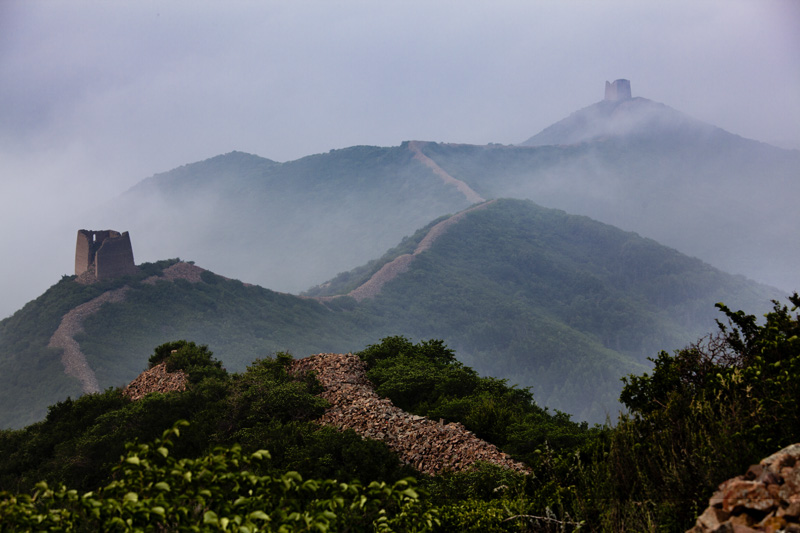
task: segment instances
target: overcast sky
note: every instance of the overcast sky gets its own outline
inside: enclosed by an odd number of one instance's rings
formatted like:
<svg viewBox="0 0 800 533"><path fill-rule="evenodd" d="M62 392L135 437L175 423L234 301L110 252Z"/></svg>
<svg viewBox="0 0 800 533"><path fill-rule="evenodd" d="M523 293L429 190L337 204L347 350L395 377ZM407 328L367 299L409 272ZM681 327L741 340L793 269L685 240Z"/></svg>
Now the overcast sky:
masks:
<svg viewBox="0 0 800 533"><path fill-rule="evenodd" d="M518 143L574 111L602 99L606 79L629 78L633 94L658 101L744 137L800 148L800 2L794 0L588 1L264 1L108 2L1 0L0 11L0 236L0 318L8 315L73 270L75 222L67 217L113 197L150 175L237 149L280 161L358 144L389 146L411 139L472 143Z"/></svg>

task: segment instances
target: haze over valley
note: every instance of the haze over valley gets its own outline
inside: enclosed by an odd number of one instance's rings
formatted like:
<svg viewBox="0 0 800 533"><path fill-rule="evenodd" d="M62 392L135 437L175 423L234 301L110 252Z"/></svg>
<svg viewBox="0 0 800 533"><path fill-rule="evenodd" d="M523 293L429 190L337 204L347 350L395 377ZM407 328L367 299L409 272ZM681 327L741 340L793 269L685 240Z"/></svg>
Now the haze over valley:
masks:
<svg viewBox="0 0 800 533"><path fill-rule="evenodd" d="M67 125L57 107L25 116L37 98L13 85L22 107L7 112L19 128L3 159L12 177L31 170L30 181L16 177L4 184L12 201L5 212L22 231L7 232L5 248L15 250L4 263L8 315L43 293L35 307L68 289L54 282L70 272L77 228L129 231L136 263L183 259L218 275L257 285L286 297L317 298L362 317L353 323L339 314L338 333L321 333L317 345L287 332L266 344L255 341L277 326L266 317L259 327L225 331L207 341L238 346L239 356L221 348L237 369L259 350L291 349L301 356L311 349L358 350L381 335L443 338L477 369L531 386L542 403L595 421L614 411L619 378L661 349L677 349L713 328L716 301L762 310L800 285L795 265L800 261L800 217L793 205L800 192L800 150L781 148L726 129L737 123L694 104L691 99L725 101L747 84L723 88L696 81L688 92L674 92L688 109L657 97L670 94L666 80L654 86L652 64L633 62L625 67L631 78L577 77L558 68L546 88L533 83L531 96L502 107L443 82L440 106L419 108L419 125L402 115L352 134L371 112L348 116L317 113L334 121L332 149L321 151L294 121L280 129L296 136L291 149L265 133L278 126L257 98L249 99L260 129L205 92L202 106L240 118L226 150L179 162L142 180L143 161L117 156L108 143L102 161L83 178L60 156L48 159L34 140L48 138L56 152L61 141L52 121ZM458 246L464 256L425 271L442 279L422 285L414 272L444 250L437 248L408 249L431 228L465 227L461 220L481 220L469 207L492 213L542 210L542 218L518 214L501 223L494 217ZM180 148L202 137L185 116L180 134L167 114L150 119L140 146L160 137L159 150L170 157L144 157L150 165L199 152ZM137 313L155 314L151 294L146 304L126 316L126 345L114 348L128 359L114 379L130 379L140 350L165 340L143 324L136 330ZM604 382L587 398L569 393L583 377L563 377L559 361L563 348L586 356ZM747 16L778 17L791 5L775 1L756 13L742 3L736 11L682 5L686 20L707 20L713 12L738 29ZM165 43L188 44L195 37L162 33L175 12L130 6L127 13ZM53 24L52 13L14 3L7 11L34 33ZM582 21L595 11L506 5L497 13L538 12L562 21ZM198 329L187 328L190 311L177 312L181 326L162 326L162 333L204 336L217 312L196 319ZM758 80L759 91L783 96L795 80L787 70ZM584 224L599 224L630 236L608 240L605 249L584 239ZM78 340L107 364L111 353L97 331ZM163 71L142 67L96 91L127 88L137 72L163 80ZM347 26L366 14L387 25L381 15L408 13L371 8L356 17L351 5L339 19ZM426 102L413 88L423 79L409 75L405 96L386 90L399 103ZM793 59L778 31L768 44L777 63ZM383 266L403 274L385 287L366 283ZM787 97L772 123L776 128L797 110L797 99ZM533 79L511 77L490 89L511 94ZM81 118L88 125L102 111L86 93ZM625 26L617 42L631 44L644 38L637 28ZM393 294L395 307L412 311L398 315L375 303ZM18 54L34 53L22 32L14 35ZM40 166L49 160L59 177L49 186ZM535 224L566 219L574 233ZM88 8L86 12L121 30L130 27ZM757 50L736 59L766 67ZM515 25L520 45L533 46L548 34L529 40ZM453 305L449 310L425 301L433 293ZM312 25L327 8L319 7L297 27ZM609 321L600 326L593 314L607 304ZM220 20L238 20L249 10L239 6ZM186 60L186 50L168 47L173 62ZM91 293L58 304L65 313ZM476 23L478 12L459 12L459 21ZM5 66L18 69L21 56L5 55ZM301 13L265 8L278 19ZM214 139L224 121L202 128ZM640 21L647 11L626 10L631 21ZM202 6L194 16L202 27L209 12ZM633 281L653 285L619 284L622 270ZM53 352L40 363L58 371ZM301 331L312 326L299 317L291 328ZM600 267L611 249L618 264ZM466 40L465 31L451 25L452 37ZM434 19L454 12L440 7L430 13ZM464 129L469 113L482 122ZM371 34L355 32L348 46ZM398 73L381 69L384 83ZM252 83L274 83L266 73ZM507 57L494 67L512 69ZM513 360L529 370L512 372ZM779 136L792 137L794 122ZM609 8L614 13L628 6L621 2ZM471 55L477 66L489 56ZM105 312L125 304L118 302L102 307ZM720 39L733 30L717 27ZM447 51L433 46L434 59ZM292 156L276 161L273 151ZM569 336L566 346L551 340ZM226 55L231 70L240 64ZM97 68L107 60L99 50ZM550 92L554 82L564 94ZM531 109L519 116L522 102ZM743 113L738 104L728 114Z"/></svg>
<svg viewBox="0 0 800 533"><path fill-rule="evenodd" d="M552 1L325 2L4 0L0 6L0 530L144 530L520 532L525 531L800 531L800 210L800 3L794 0Z"/></svg>
<svg viewBox="0 0 800 533"><path fill-rule="evenodd" d="M72 269L71 257L75 230L95 225L140 233L140 229L95 216L103 207L121 208L115 198L148 176L238 150L283 163L362 144L394 148L409 140L477 145L518 144L573 113L603 99L603 82L623 77L632 81L633 95L665 104L688 116L740 136L786 148L800 148L798 5L793 1L674 2L656 7L626 1L576 4L497 2L490 5L406 2L401 5L365 5L360 2L312 2L292 7L278 3L230 3L223 9L208 3L121 3L113 9L91 3L55 2L40 3L11 0L0 5L0 68L5 82L0 89L0 196L4 201L0 222L7 229L0 238L5 260L0 278L0 316L8 316ZM330 277L306 260L274 259L252 280L256 268L226 271L233 262L220 259L221 273L280 290L301 291ZM200 262L214 251L180 248L191 236L170 244L142 237L136 239L137 261L155 261L175 255ZM788 289L784 272L762 276L756 262L768 269L760 249L733 269L730 262L713 265ZM794 221L773 217L743 221L759 238L748 234L738 249L772 239L770 230L790 231ZM705 259L700 244L691 249L621 219L605 220ZM386 236L376 254L430 220L419 220ZM371 258L356 248L352 260L334 258L333 275ZM294 228L300 242L325 245L329 234L311 235L304 224ZM705 199L730 193L716 186L701 190ZM533 197L535 202L577 213L585 211ZM707 234L704 246L720 248L724 246ZM643 199L637 210L653 209L653 199ZM300 204L293 208L319 218ZM780 203L789 193L771 197Z"/></svg>

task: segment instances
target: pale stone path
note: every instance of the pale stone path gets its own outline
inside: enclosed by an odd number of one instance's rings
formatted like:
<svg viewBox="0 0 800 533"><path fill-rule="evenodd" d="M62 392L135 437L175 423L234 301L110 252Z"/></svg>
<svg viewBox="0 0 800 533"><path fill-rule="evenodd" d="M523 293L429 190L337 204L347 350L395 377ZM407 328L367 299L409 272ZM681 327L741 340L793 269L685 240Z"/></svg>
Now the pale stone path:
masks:
<svg viewBox="0 0 800 533"><path fill-rule="evenodd" d="M131 288L126 286L106 292L97 297L74 308L64 315L59 326L50 338L48 347L62 350L61 360L66 374L79 379L84 394L100 392L100 388L95 374L89 365L74 336L83 331L83 322L85 318L97 312L104 303L118 303L124 301L126 292ZM144 280L143 283L154 284L159 280L173 281L177 279L184 279L192 283L197 283L202 281L200 276L204 269L184 262L179 262L163 270L162 276L152 276ZM80 276L75 282L86 284L93 281Z"/></svg>
<svg viewBox="0 0 800 533"><path fill-rule="evenodd" d="M400 457L401 461L414 467L421 472L432 475L447 471L462 471L474 468L479 461L488 462L519 472L529 473L528 466L516 461L493 445L479 438L459 423L444 423L408 413L397 407L388 399L379 397L366 376L366 363L354 354L324 353L297 360L292 363L291 372L297 374L312 370L326 391L319 395L332 404L317 422L343 429L351 429L364 437L382 441Z"/></svg>
<svg viewBox="0 0 800 533"><path fill-rule="evenodd" d="M445 183L451 185L455 186L458 191L463 194L468 201L472 203L478 203L486 201L466 183L452 176L439 166L436 162L421 151L421 145L426 143L418 141L408 141L408 147L414 155L414 159L419 161L426 166Z"/></svg>
<svg viewBox="0 0 800 533"><path fill-rule="evenodd" d="M392 261L386 264L363 284L351 291L348 295L358 301L377 296L385 284L408 270L415 256L431 248L434 242L451 227L459 222L469 213L476 210L482 209L495 202L495 199L472 207L453 216L435 225L418 244L413 253L400 255ZM330 299L333 297L326 297L321 299Z"/></svg>
<svg viewBox="0 0 800 533"><path fill-rule="evenodd" d="M76 378L80 381L84 393L95 393L100 391L100 387L94 372L89 365L84 355L81 351L78 342L74 340L74 336L83 331L83 320L90 315L98 311L104 303L115 303L123 301L126 293L129 289L128 285L119 289L108 291L93 299L74 308L64 315L59 326L50 339L48 347L63 349L61 359L66 374Z"/></svg>

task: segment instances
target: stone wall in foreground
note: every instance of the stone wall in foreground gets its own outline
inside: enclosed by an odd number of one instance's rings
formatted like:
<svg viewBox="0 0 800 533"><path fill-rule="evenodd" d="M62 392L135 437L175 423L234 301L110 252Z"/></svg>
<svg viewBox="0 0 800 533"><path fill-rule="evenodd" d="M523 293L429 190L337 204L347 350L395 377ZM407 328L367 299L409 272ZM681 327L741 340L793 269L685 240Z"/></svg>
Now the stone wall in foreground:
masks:
<svg viewBox="0 0 800 533"><path fill-rule="evenodd" d="M794 444L762 460L759 464L751 466L744 475L730 479L722 483L709 501L709 506L698 519L695 526L687 533L732 533L771 532L800 533L800 444Z"/></svg>
<svg viewBox="0 0 800 533"><path fill-rule="evenodd" d="M330 402L331 406L319 420L321 424L331 425L341 429L351 429L362 436L382 441L400 457L401 461L414 467L421 472L432 475L445 471L459 471L471 469L477 461L484 461L527 474L528 470L524 464L515 461L491 444L479 438L458 423L444 423L408 413L393 405L390 400L379 397L366 377L366 364L353 354L325 353L294 361L291 370L295 375L312 370L326 390L320 395Z"/></svg>

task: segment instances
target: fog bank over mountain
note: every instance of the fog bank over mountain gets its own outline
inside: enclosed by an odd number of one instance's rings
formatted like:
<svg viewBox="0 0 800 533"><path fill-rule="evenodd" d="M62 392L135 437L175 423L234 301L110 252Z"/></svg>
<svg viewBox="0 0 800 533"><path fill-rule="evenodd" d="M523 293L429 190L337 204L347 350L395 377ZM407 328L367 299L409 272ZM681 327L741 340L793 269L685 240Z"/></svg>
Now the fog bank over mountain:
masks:
<svg viewBox="0 0 800 533"><path fill-rule="evenodd" d="M158 2L121 0L113 3L5 0L0 5L0 193L2 199L0 248L6 258L0 278L0 316L7 315L46 288L57 276L71 272L75 230L91 225L89 214L146 177L236 150L283 162L356 145L397 146L409 139L472 144L517 143L603 96L602 81L625 77L633 81L634 92L743 137L800 148L800 32L800 5L793 0L680 0L659 4L614 0L602 2L515 2L469 3L407 1L399 3L329 2ZM104 224L125 231L121 219ZM134 247L147 245L132 232ZM156 260L139 247L142 260Z"/></svg>

